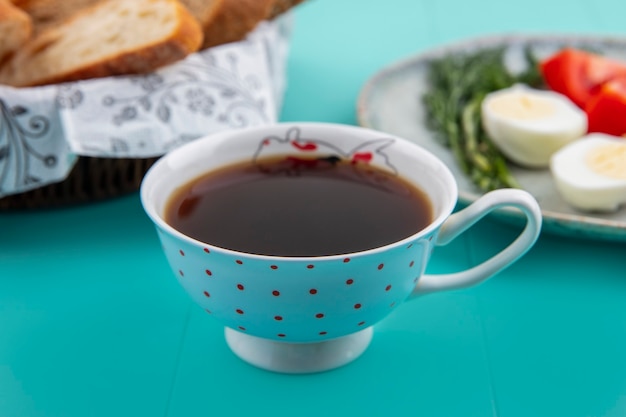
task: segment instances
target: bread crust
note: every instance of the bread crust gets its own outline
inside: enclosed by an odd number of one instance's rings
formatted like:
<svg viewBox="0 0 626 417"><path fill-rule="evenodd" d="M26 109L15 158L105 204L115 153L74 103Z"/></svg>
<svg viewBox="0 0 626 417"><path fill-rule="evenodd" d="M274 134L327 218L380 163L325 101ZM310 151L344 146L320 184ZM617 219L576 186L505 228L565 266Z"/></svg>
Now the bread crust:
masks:
<svg viewBox="0 0 626 417"><path fill-rule="evenodd" d="M272 10L275 0L224 0L213 20L208 22L203 22L204 36L203 49L244 39L248 33L252 31L259 23L267 18Z"/></svg>

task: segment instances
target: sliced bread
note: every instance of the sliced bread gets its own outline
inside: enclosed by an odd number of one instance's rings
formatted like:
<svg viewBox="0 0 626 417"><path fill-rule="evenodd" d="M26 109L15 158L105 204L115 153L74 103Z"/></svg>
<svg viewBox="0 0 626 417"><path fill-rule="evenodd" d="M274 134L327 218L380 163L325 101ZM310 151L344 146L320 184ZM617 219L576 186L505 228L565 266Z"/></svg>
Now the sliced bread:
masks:
<svg viewBox="0 0 626 417"><path fill-rule="evenodd" d="M14 52L24 44L31 37L32 31L32 23L30 17L24 12L7 0L0 0L0 63L9 55Z"/></svg>
<svg viewBox="0 0 626 417"><path fill-rule="evenodd" d="M116 75L145 73L179 60L200 48L203 36L200 24L189 11L176 0L107 0L85 8L63 23L44 30L11 57L0 69L0 83L16 86L32 86Z"/></svg>
<svg viewBox="0 0 626 417"><path fill-rule="evenodd" d="M84 8L89 7L103 0L12 0L14 4L29 14L32 18L36 34L44 30L56 26ZM210 24L216 15L224 0L179 0L203 26Z"/></svg>

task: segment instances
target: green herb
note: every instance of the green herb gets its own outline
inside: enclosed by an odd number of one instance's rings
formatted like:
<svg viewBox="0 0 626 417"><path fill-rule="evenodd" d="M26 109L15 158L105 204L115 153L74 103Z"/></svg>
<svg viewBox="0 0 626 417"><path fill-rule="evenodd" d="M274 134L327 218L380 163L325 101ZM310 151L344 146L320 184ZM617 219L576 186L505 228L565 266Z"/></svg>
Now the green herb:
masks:
<svg viewBox="0 0 626 417"><path fill-rule="evenodd" d="M422 97L426 110L426 118L429 128L435 132L444 145L450 148L463 171L477 187L484 191L510 187L519 188L518 183L510 173L505 158L491 141L482 127L480 110L482 101L488 93L520 83L535 86L540 85L542 81L535 58L529 48L525 48L526 70L517 74L511 74L504 62L505 48L492 48L464 54L455 54L431 61L428 74L428 83L430 90Z"/></svg>

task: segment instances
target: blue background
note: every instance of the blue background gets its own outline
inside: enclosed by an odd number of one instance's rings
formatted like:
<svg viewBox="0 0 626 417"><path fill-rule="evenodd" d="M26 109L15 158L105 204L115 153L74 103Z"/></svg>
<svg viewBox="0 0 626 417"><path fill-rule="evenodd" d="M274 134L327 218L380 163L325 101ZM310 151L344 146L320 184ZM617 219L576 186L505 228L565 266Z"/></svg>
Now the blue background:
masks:
<svg viewBox="0 0 626 417"><path fill-rule="evenodd" d="M240 361L226 347L221 326L191 302L172 277L153 228L140 205L137 194L104 202L59 210L0 214L0 417L179 416L243 416L261 413L274 416L356 416L425 415L432 416L575 417L626 416L626 245L543 235L525 258L479 287L429 296L402 306L376 327L372 345L358 361L332 372L303 376L288 376L261 371ZM376 71L397 60L452 41L494 33L527 32L591 33L625 36L626 2L615 0L527 1L522 2L439 0L336 1L310 0L295 10L295 27L288 66L288 84L281 119L356 123L355 104L360 88ZM457 240L435 252L428 272L449 272L472 266L499 250L516 236L519 229L487 219Z"/></svg>

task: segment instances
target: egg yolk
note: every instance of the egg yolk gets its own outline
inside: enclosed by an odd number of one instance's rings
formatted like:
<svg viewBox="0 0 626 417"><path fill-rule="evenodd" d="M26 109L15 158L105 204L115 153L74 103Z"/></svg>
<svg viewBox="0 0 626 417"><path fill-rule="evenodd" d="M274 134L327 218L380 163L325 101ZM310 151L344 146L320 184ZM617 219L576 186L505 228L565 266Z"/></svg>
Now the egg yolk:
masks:
<svg viewBox="0 0 626 417"><path fill-rule="evenodd" d="M488 104L488 109L495 114L506 118L524 120L533 120L540 119L552 116L556 111L554 104L547 98L517 93L519 94L506 94L493 98Z"/></svg>
<svg viewBox="0 0 626 417"><path fill-rule="evenodd" d="M616 143L612 144L606 144L595 148L587 154L586 163L590 169L598 174L615 179L626 180L626 143Z"/></svg>

